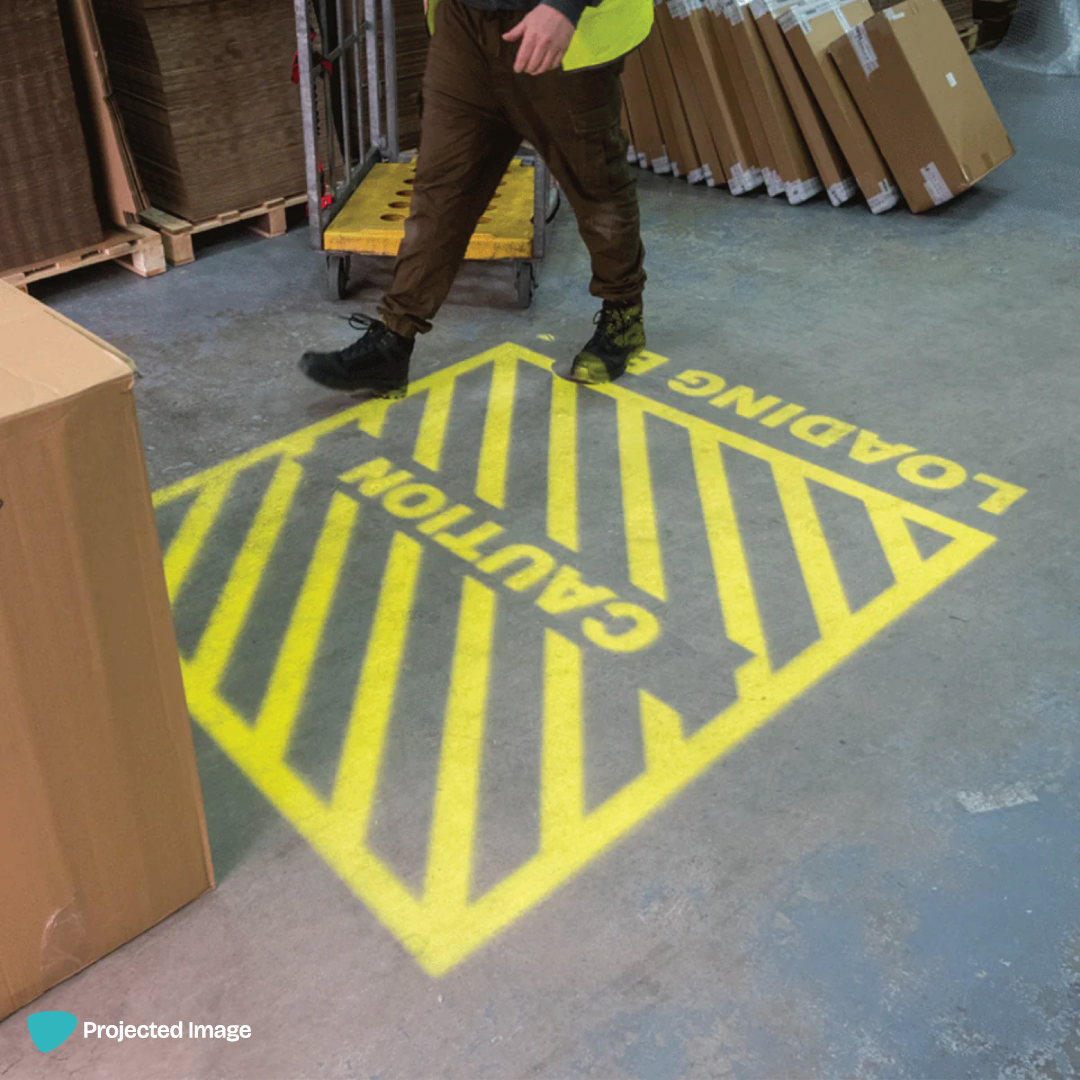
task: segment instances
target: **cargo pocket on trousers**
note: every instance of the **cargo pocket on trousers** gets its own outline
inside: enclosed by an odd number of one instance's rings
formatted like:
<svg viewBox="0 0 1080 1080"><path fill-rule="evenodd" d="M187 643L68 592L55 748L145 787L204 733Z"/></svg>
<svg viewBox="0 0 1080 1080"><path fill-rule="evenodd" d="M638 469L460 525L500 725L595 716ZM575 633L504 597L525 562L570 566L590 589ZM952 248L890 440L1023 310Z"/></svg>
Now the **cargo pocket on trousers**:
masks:
<svg viewBox="0 0 1080 1080"><path fill-rule="evenodd" d="M619 99L615 99L601 106L572 114L571 123L577 149L577 166L581 180L594 194L601 197L605 191L621 186L625 181L627 139L621 128Z"/></svg>

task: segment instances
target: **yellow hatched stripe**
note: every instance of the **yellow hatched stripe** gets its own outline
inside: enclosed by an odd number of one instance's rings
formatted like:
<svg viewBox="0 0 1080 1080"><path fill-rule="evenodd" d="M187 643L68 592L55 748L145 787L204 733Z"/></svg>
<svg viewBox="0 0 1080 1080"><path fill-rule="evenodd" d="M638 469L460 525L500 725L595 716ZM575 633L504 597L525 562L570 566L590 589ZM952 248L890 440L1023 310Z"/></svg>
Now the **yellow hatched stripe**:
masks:
<svg viewBox="0 0 1080 1080"><path fill-rule="evenodd" d="M392 542L373 619L371 632L353 704L332 797L334 813L348 819L356 843L363 842L374 799L386 733L393 711L415 599L423 551L418 542L401 533L396 533Z"/></svg>
<svg viewBox="0 0 1080 1080"><path fill-rule="evenodd" d="M646 771L654 775L677 773L681 767L682 754L685 749L682 718L676 710L646 691L639 691L641 722Z"/></svg>
<svg viewBox="0 0 1080 1080"><path fill-rule="evenodd" d="M358 503L336 491L333 496L298 599L291 616L256 724L257 733L266 754L279 758L284 756L289 739L306 692L359 512Z"/></svg>
<svg viewBox="0 0 1080 1080"><path fill-rule="evenodd" d="M753 685L767 678L770 672L767 642L750 573L747 555L742 541L720 445L704 431L695 430L690 433L695 473L723 619L728 639L753 653L753 658L742 665L736 675L741 693L752 692Z"/></svg>
<svg viewBox="0 0 1080 1080"><path fill-rule="evenodd" d="M580 647L549 627L545 632L543 718L541 759L540 821L541 851L553 850L572 842L582 820L585 805L582 653Z"/></svg>
<svg viewBox="0 0 1080 1080"><path fill-rule="evenodd" d="M579 550L577 426L578 387L576 383L557 378L552 381L552 392L549 443L547 507L547 530L549 538L574 552Z"/></svg>
<svg viewBox="0 0 1080 1080"><path fill-rule="evenodd" d="M431 831L424 901L443 910L464 908L469 900L478 812L487 698L496 616L496 593L470 576L463 577L462 593Z"/></svg>
<svg viewBox="0 0 1080 1080"><path fill-rule="evenodd" d="M916 545L902 513L897 507L889 505L868 506L869 516L893 574L897 582L921 570L924 561Z"/></svg>
<svg viewBox="0 0 1080 1080"><path fill-rule="evenodd" d="M822 637L828 637L840 631L851 616L844 590L804 476L800 471L774 463L773 473L807 590Z"/></svg>
<svg viewBox="0 0 1080 1080"><path fill-rule="evenodd" d="M236 475L235 470L221 474L205 485L188 511L164 558L165 575L171 600L175 604L190 571L210 531L231 491Z"/></svg>
<svg viewBox="0 0 1080 1080"><path fill-rule="evenodd" d="M516 388L517 358L511 355L496 360L493 364L492 377L480 453L475 493L480 499L499 509L504 507L509 456L512 420Z"/></svg>
<svg viewBox="0 0 1080 1080"><path fill-rule="evenodd" d="M427 397L416 440L413 456L414 460L434 472L439 472L452 403L455 380L433 385L427 392Z"/></svg>
<svg viewBox="0 0 1080 1080"><path fill-rule="evenodd" d="M303 474L302 466L287 457L280 462L231 570L227 583L216 605L191 663L210 687L217 687L236 642L245 625L258 588L289 513Z"/></svg>
<svg viewBox="0 0 1080 1080"><path fill-rule="evenodd" d="M617 421L623 507L630 580L636 586L661 601L666 601L667 593L663 569L647 443L644 412L634 400L635 394L617 398Z"/></svg>

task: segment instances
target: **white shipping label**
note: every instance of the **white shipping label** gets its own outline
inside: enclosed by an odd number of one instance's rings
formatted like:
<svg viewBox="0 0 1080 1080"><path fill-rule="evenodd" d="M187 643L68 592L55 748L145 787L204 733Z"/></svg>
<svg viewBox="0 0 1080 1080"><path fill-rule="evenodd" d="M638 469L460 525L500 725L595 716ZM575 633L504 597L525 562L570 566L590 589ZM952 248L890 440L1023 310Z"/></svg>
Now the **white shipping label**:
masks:
<svg viewBox="0 0 1080 1080"><path fill-rule="evenodd" d="M776 16L779 26L784 33L790 33L797 27L801 28L806 36L811 32L810 22L805 8L800 5L795 5Z"/></svg>
<svg viewBox="0 0 1080 1080"><path fill-rule="evenodd" d="M879 66L876 53L870 41L868 33L863 25L859 25L848 31L847 36L854 49L866 76L869 77Z"/></svg>
<svg viewBox="0 0 1080 1080"><path fill-rule="evenodd" d="M747 171L743 167L741 163L735 163L731 168L730 173L730 177L728 186L731 193L737 195L751 189L753 185Z"/></svg>
<svg viewBox="0 0 1080 1080"><path fill-rule="evenodd" d="M841 8L844 0L808 0L808 2L796 4L792 9L798 13L801 20L809 21L825 14L832 13L845 27L849 25L843 15Z"/></svg>
<svg viewBox="0 0 1080 1080"><path fill-rule="evenodd" d="M958 84L957 80L952 72L946 72L946 78L950 86L951 87L955 88Z"/></svg>
<svg viewBox="0 0 1080 1080"><path fill-rule="evenodd" d="M950 200L953 196L935 163L932 162L920 169L926 191L935 205L940 205Z"/></svg>
<svg viewBox="0 0 1080 1080"><path fill-rule="evenodd" d="M752 0L751 7L751 11L755 18L762 18L769 13L769 7L765 0Z"/></svg>
<svg viewBox="0 0 1080 1080"><path fill-rule="evenodd" d="M823 185L820 178L815 177L808 180L789 182L786 186L786 193L790 204L795 205L808 201L823 190Z"/></svg>
<svg viewBox="0 0 1080 1080"><path fill-rule="evenodd" d="M665 155L652 160L652 170L658 174L666 174L672 171L672 167L668 157Z"/></svg>
<svg viewBox="0 0 1080 1080"><path fill-rule="evenodd" d="M883 13L885 14L886 18L892 21L897 21L902 19L906 16L904 12L899 12L890 7L885 9Z"/></svg>
<svg viewBox="0 0 1080 1080"><path fill-rule="evenodd" d="M828 196L831 204L835 207L839 207L849 200L855 195L857 188L855 181L851 178L847 178L837 183L829 186L828 191Z"/></svg>
<svg viewBox="0 0 1080 1080"><path fill-rule="evenodd" d="M643 152L639 152L637 156L638 161L638 165L642 168L648 168L648 159L647 154Z"/></svg>
<svg viewBox="0 0 1080 1080"><path fill-rule="evenodd" d="M880 214L896 206L899 200L899 194L897 189L886 181L882 181L879 185L879 192L867 200L873 214Z"/></svg>
<svg viewBox="0 0 1080 1080"><path fill-rule="evenodd" d="M688 183L692 185L701 182L704 178L704 172L700 167L689 172L687 176Z"/></svg>
<svg viewBox="0 0 1080 1080"><path fill-rule="evenodd" d="M843 33L846 34L852 29L841 8L838 5L835 9L835 14Z"/></svg>

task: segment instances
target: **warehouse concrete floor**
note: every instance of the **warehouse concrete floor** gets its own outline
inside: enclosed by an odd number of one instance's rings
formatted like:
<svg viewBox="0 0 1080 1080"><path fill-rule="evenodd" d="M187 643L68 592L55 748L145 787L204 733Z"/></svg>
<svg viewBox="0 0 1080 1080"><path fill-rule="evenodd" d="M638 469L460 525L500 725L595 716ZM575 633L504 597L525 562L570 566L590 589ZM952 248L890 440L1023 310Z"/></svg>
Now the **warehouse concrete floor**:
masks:
<svg viewBox="0 0 1080 1080"><path fill-rule="evenodd" d="M347 341L342 312L372 308L383 269L346 306L331 304L302 227L277 241L212 237L194 264L142 283L110 267L40 287L39 296L137 358L139 409L170 569L219 888L0 1025L0 1075L7 1080L167 1078L686 1077L1067 1077L1080 1075L1080 584L1076 549L1080 313L1080 80L1045 80L983 61L982 70L1020 155L958 202L923 217L741 198L643 174L640 184L651 273L648 333L657 357L606 395L553 380L543 357L567 358L588 332L587 263L568 214L559 217L533 310L517 313L505 273L473 269L416 357L416 379L444 371L386 413L320 392L294 371L303 346ZM245 1042L85 1042L79 1035L44 1059L26 1040L25 1014L52 1007L101 1022L250 1024ZM769 426L762 395L800 404L813 421ZM758 404L714 406L721 381L753 388ZM528 557L508 570L489 558L508 540ZM435 511L466 506L435 543ZM380 468L413 473L379 497Z"/></svg>

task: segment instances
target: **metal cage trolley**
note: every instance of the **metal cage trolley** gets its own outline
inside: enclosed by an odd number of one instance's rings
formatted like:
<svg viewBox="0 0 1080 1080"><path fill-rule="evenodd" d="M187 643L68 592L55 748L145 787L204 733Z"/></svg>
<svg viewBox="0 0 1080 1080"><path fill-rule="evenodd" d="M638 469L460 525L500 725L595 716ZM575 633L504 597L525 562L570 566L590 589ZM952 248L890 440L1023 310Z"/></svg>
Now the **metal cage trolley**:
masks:
<svg viewBox="0 0 1080 1080"><path fill-rule="evenodd" d="M297 71L302 105L310 237L313 248L326 253L328 289L331 299L344 298L354 257L395 257L403 238L416 164L400 153L394 0L294 0L297 41ZM466 260L503 260L514 268L518 306L529 307L536 283L536 265L544 257L552 183L546 166L536 152L524 149L511 165L469 243Z"/></svg>

